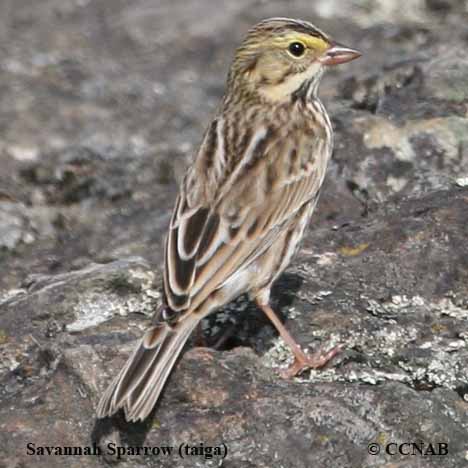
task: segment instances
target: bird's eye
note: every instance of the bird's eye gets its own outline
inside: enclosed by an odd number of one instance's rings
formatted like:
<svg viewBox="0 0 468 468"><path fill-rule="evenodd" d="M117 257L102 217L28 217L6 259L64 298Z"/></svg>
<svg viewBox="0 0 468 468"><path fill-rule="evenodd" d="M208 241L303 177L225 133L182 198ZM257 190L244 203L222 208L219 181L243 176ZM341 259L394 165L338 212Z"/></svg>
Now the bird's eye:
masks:
<svg viewBox="0 0 468 468"><path fill-rule="evenodd" d="M293 42L289 45L288 49L291 55L298 58L302 56L304 54L305 50L305 45L300 42L295 41L297 42Z"/></svg>

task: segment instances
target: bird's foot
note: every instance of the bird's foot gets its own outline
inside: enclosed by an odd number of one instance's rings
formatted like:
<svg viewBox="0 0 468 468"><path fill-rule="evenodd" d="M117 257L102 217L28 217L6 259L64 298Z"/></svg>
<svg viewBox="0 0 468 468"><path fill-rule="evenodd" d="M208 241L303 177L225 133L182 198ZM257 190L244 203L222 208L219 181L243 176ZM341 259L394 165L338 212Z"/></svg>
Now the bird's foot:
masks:
<svg viewBox="0 0 468 468"><path fill-rule="evenodd" d="M287 369L280 371L281 377L288 379L298 375L299 374L308 369L317 369L323 367L338 354L342 351L341 346L337 346L326 352L325 353L322 349L313 354L308 355L301 350L295 353L295 359L293 364Z"/></svg>

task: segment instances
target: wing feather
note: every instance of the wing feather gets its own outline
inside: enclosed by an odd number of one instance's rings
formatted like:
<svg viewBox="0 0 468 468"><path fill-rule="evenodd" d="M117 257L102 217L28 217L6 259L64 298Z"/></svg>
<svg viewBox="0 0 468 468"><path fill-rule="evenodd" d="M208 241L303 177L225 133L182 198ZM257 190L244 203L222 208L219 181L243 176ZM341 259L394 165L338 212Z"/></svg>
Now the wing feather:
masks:
<svg viewBox="0 0 468 468"><path fill-rule="evenodd" d="M317 193L321 180L316 165L312 164L310 155L301 154L301 144L290 148L283 142L265 145L264 137L273 133L263 127L260 132L254 133L245 149L251 164L241 163L231 172L231 176L219 187L212 187L213 197L197 197L197 206L191 206L186 195L191 187L183 186L175 208L166 246L165 292L170 307L181 312L195 309L234 275L246 268L272 244L288 223L295 219L295 213ZM256 171L256 178L244 171ZM311 149L309 144L306 151ZM192 175L191 180L197 179Z"/></svg>

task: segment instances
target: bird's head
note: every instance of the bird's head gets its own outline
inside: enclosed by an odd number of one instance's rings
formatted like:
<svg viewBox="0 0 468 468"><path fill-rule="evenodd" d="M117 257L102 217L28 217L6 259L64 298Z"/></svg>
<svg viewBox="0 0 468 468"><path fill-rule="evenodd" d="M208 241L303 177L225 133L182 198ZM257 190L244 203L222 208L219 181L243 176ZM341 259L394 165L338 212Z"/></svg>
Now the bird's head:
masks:
<svg viewBox="0 0 468 468"><path fill-rule="evenodd" d="M360 53L356 50L340 45L310 23L302 21L283 18L272 18L262 21L250 30L245 39L237 51L228 77L228 88L232 92L239 92L239 87L249 93L254 93L269 101L278 102L287 100L299 92L304 92L307 96L315 94L318 84L323 73L324 67L344 63L360 57Z"/></svg>

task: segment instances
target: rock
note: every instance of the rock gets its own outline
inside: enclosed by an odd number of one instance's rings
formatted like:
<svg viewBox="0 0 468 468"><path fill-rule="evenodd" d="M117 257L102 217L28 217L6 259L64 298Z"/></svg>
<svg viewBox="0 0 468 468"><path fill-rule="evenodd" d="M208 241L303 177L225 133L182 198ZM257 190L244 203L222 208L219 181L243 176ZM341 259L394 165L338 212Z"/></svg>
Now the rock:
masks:
<svg viewBox="0 0 468 468"><path fill-rule="evenodd" d="M23 244L30 244L36 241L38 231L44 238L51 237L55 235L53 223L55 214L53 210L37 208L33 210L20 203L7 201L0 204L0 250L6 250L13 251Z"/></svg>
<svg viewBox="0 0 468 468"><path fill-rule="evenodd" d="M164 0L153 6L145 2L68 2L50 0L46 6L27 0L10 9L8 1L0 4L2 48L0 55L0 167L0 466L93 466L230 467L446 467L463 468L467 465L468 397L468 184L466 9L463 1L352 1L253 2L242 0L215 10L208 0L189 0L180 5ZM234 48L248 27L261 18L275 15L309 18L343 42L363 50L364 58L327 75L320 90L336 131L336 147L318 208L296 260L274 287L273 303L298 341L310 350L342 344L343 350L324 370L307 372L287 382L276 371L290 362L291 354L262 313L243 296L206 320L202 327L208 347L200 348L194 335L150 418L141 424L126 424L121 416L96 422L94 410L107 384L123 364L160 303L164 238L183 168L199 144L203 131L223 91L227 67ZM40 447L87 447L100 455L39 455Z"/></svg>
<svg viewBox="0 0 468 468"><path fill-rule="evenodd" d="M1 210L0 219L0 247L7 249L13 249L22 241L28 239L28 235L24 231L24 220L14 212L17 210L11 210L12 207L9 203L8 205L2 204L0 206Z"/></svg>
<svg viewBox="0 0 468 468"><path fill-rule="evenodd" d="M153 290L154 274L144 260L135 258L103 264L92 264L80 270L51 276L41 275L30 276L24 283L24 288L2 302L2 329L10 336L24 338L31 333L48 338L49 326L52 322L59 331L66 331L70 333L81 332L105 322L114 316L125 317L132 313L152 315L157 305L160 292ZM24 316L28 316L28 321L23 321Z"/></svg>

